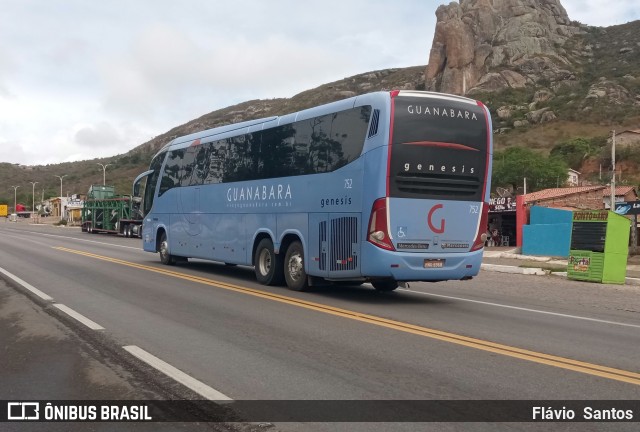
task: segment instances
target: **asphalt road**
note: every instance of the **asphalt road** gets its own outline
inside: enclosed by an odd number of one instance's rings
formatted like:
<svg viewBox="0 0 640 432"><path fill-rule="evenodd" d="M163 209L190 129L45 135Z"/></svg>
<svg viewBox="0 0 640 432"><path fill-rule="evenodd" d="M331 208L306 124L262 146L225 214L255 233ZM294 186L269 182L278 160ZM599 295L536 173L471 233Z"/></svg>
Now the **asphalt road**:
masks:
<svg viewBox="0 0 640 432"><path fill-rule="evenodd" d="M320 288L301 294L282 287L264 287L255 282L252 269L198 261L175 267L161 266L156 255L142 252L139 240L82 233L77 229L9 223L0 225L0 267L104 328L97 331L115 347L136 346L187 374L212 390L233 400L512 400L640 399L640 287L590 284L556 278L483 272L471 282L415 283L409 289L383 295L366 286ZM424 429L443 430L550 430L550 424L507 423L498 425L486 423L458 424L431 423ZM637 424L564 423L561 430L637 430ZM343 430L416 430L416 423L396 424L348 424ZM275 428L282 430L336 430L336 424L276 422ZM41 387L28 381L14 394L26 398L43 397ZM49 302L28 294L46 307ZM132 358L123 348L122 358Z"/></svg>

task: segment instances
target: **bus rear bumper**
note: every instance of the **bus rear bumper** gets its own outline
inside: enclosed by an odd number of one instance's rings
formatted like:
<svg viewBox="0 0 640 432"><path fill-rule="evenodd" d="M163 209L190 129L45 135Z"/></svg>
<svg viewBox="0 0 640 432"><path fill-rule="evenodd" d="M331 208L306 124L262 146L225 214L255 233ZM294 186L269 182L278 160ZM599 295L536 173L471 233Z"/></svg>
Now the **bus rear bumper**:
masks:
<svg viewBox="0 0 640 432"><path fill-rule="evenodd" d="M468 279L478 274L481 266L483 250L461 253L429 253L395 252L383 250L369 243L363 243L362 274L370 278L391 278L397 281L435 281Z"/></svg>

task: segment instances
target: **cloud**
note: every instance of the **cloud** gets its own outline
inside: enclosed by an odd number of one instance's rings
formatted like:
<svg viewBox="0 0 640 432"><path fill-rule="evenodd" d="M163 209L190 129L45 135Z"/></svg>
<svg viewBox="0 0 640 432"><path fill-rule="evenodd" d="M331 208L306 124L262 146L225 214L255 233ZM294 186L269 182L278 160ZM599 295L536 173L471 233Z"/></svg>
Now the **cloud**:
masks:
<svg viewBox="0 0 640 432"><path fill-rule="evenodd" d="M199 43L176 27L164 24L157 24L143 29L128 51L117 57L101 59L100 68L105 90L103 107L109 112L126 113L149 117L153 116L155 111L170 110L172 105L192 106L200 110L205 109L210 110L222 101L241 100L248 96L262 98L290 95L309 86L322 84L331 64L339 64L341 69L350 69L354 74L361 72L352 56L318 42L303 43L277 34L255 40L233 35L219 35L206 40L206 44Z"/></svg>
<svg viewBox="0 0 640 432"><path fill-rule="evenodd" d="M4 43L0 41L0 98L10 99L16 96L10 91L8 83L7 84L8 77L15 69L15 63L12 56L11 52L5 45L6 42Z"/></svg>
<svg viewBox="0 0 640 432"><path fill-rule="evenodd" d="M83 147L97 148L112 147L122 143L124 140L120 133L110 124L106 122L101 122L95 125L89 125L80 127L74 134L74 141L78 146Z"/></svg>
<svg viewBox="0 0 640 432"><path fill-rule="evenodd" d="M608 0L562 0L562 3L566 10L570 18L592 26L608 26L620 24L635 20L640 19L640 4L635 0L618 0L614 1Z"/></svg>

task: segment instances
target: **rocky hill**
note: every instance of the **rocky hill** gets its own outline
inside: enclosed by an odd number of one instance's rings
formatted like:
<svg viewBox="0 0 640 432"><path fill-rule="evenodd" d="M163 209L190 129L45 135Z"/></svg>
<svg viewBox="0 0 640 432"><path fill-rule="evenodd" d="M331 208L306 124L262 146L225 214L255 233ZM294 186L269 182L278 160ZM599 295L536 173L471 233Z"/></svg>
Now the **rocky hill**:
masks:
<svg viewBox="0 0 640 432"><path fill-rule="evenodd" d="M430 90L469 95L485 102L493 113L496 147L524 146L547 152L560 142L580 137L591 139L604 148L587 158L578 168L586 179L593 179L600 166L607 168L610 162L605 142L611 130L640 129L640 21L604 28L586 26L570 19L559 0L462 0L438 7L436 30L425 75L425 87ZM636 161L640 162L640 148L621 152L625 180L638 185L640 175Z"/></svg>
<svg viewBox="0 0 640 432"><path fill-rule="evenodd" d="M556 121L578 122L605 126L635 124L640 113L640 21L607 28L590 27L571 20L559 0L464 0L437 8L437 25L428 65L425 72L425 83L428 90L470 95L484 101L493 109L498 133L504 133L514 129ZM501 144L513 144L512 139L500 139Z"/></svg>
<svg viewBox="0 0 640 432"><path fill-rule="evenodd" d="M559 0L463 0L459 3L440 6L436 11L437 23L428 65L425 76L427 89L458 94L488 92L510 88L522 88L546 79L550 84L576 79L571 70L565 68L570 64L564 46L568 39L582 31L579 24L571 22Z"/></svg>
<svg viewBox="0 0 640 432"><path fill-rule="evenodd" d="M468 95L481 100L489 106L493 115L496 147L524 146L546 152L560 142L579 137L604 141L611 130L640 129L640 21L604 28L587 26L571 20L559 0L463 0L438 7L436 12L437 23L431 52L424 53L429 65L369 72L324 85L286 99L253 100L215 111L172 129L137 147L126 154L100 160L36 167L21 167L0 163L0 202L13 202L13 190L6 192L12 184L23 184L18 191L19 201L31 202L30 181L39 181L36 191L44 188L44 196L59 194L59 180L52 176L67 173L64 189L76 193L84 193L90 184L101 182L102 171L95 163L110 163L107 182L115 184L119 193L127 193L134 175L145 169L153 153L175 137L234 122L287 113L371 91L395 89L423 89ZM640 182L640 150L630 149L620 157L626 157L624 178L636 185ZM600 165L607 166L607 160L596 154L585 160L581 168L587 176Z"/></svg>

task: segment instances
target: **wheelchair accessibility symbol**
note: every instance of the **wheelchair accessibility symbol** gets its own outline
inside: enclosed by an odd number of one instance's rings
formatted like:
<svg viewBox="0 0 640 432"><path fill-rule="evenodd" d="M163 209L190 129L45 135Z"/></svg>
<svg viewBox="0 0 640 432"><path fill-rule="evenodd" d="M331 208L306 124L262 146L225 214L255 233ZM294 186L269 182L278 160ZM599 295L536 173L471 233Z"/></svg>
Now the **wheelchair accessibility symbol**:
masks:
<svg viewBox="0 0 640 432"><path fill-rule="evenodd" d="M400 238L405 238L406 236L407 227L401 226L399 226L397 232L397 237Z"/></svg>

